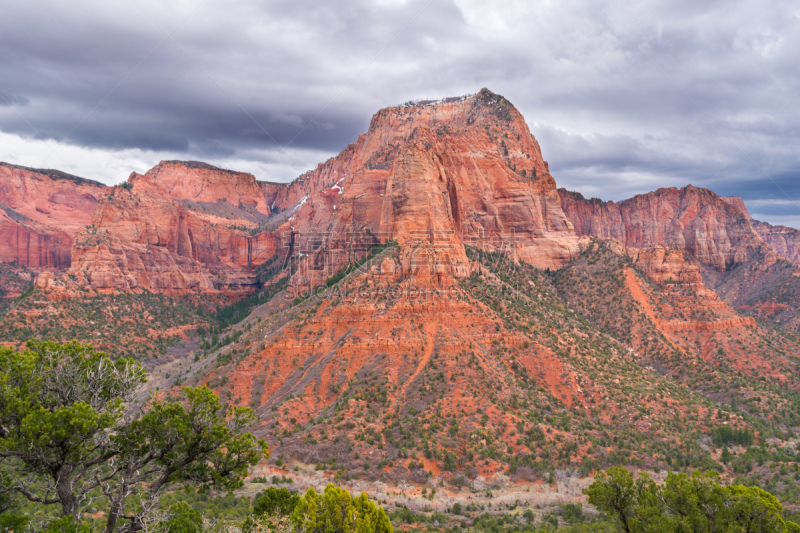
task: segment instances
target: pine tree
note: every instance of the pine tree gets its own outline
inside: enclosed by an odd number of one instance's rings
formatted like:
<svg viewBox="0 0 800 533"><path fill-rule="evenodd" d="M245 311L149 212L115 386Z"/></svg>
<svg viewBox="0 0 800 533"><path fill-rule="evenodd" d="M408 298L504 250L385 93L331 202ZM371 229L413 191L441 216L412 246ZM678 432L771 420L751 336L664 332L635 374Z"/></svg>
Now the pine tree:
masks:
<svg viewBox="0 0 800 533"><path fill-rule="evenodd" d="M727 465L731 460L732 459L732 455L729 450L726 444L723 448L720 458L720 459L723 463Z"/></svg>

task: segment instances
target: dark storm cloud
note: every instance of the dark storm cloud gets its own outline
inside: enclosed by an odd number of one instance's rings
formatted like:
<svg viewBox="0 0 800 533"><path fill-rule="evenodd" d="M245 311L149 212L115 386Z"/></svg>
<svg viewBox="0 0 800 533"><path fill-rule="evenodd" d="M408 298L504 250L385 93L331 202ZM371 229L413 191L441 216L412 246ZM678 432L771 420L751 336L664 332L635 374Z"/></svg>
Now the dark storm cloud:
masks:
<svg viewBox="0 0 800 533"><path fill-rule="evenodd" d="M798 159L800 69L796 69L796 50L800 49L800 11L793 2L655 0L644 2L569 0L553 3L513 1L411 0L302 2L285 0L258 2L183 1L164 4L149 0L129 0L111 3L97 1L16 3L5 6L0 28L0 132L26 138L5 153L25 155L25 141L51 139L40 151L45 164L103 173L102 164L88 165L88 159L117 160L141 166L172 155L243 167L266 179L288 180L354 141L377 109L410 99L465 94L486 86L508 97L526 116L559 184L608 199L619 199L662 186L699 185L757 202L759 214L800 221ZM114 182L125 175L116 167L113 174L91 176Z"/></svg>
<svg viewBox="0 0 800 533"><path fill-rule="evenodd" d="M1 124L3 131L52 138L95 147L179 150L217 146L233 151L250 146L275 144L338 150L346 139L353 139L365 124L366 105L353 108L353 94L341 94L337 104L323 107L325 100L346 89L347 72L336 72L343 60L385 44L406 13L409 20L419 5L389 13L344 2L310 9L298 3L274 3L265 8L243 6L235 21L223 6L193 14L188 3L177 16L160 13L155 6L123 4L125 14L103 17L102 13L82 18L71 12L75 6L13 6L0 23L0 58L4 71L14 74L3 79L4 89L35 103L22 113L4 113ZM417 27L403 36L406 48L419 42L424 28ZM183 16L191 16L175 33L175 43L164 34L181 22ZM5 98L12 103L24 103L17 96ZM370 70L380 71L380 63Z"/></svg>

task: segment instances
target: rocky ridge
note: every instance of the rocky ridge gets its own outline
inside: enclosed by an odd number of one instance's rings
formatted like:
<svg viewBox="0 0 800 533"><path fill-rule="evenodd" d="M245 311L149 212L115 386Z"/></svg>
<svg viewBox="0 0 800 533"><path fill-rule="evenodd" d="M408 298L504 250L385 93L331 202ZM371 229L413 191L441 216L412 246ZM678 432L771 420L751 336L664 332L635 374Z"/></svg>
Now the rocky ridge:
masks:
<svg viewBox="0 0 800 533"><path fill-rule="evenodd" d="M735 264L739 264L766 249L763 240L754 229L747 211L742 212L738 206L726 201L709 190L690 186L682 188L667 188L636 196L620 202L606 202L596 199L587 200L578 193L559 189L562 206L579 234L618 241L626 248L641 249L656 245L687 253L702 267L723 271Z"/></svg>
<svg viewBox="0 0 800 533"><path fill-rule="evenodd" d="M726 303L733 306L739 311L781 325L791 325L792 329L798 324L798 307L790 295L798 293L797 278L800 274L800 231L753 220L742 199L737 197L720 197L706 189L688 186L683 188L662 189L619 202L605 202L595 198L586 199L578 193L559 189L562 206L579 234L612 241L618 244L620 253L635 257L655 247L662 248L667 260L654 270L651 265L642 265L655 281L682 279L687 266L703 279L703 286L716 290Z"/></svg>

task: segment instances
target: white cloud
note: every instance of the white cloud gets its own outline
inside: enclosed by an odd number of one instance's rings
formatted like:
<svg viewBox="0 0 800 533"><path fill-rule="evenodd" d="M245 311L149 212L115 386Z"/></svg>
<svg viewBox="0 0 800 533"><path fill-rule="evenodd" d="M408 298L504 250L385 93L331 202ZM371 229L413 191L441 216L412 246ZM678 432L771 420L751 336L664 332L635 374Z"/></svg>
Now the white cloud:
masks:
<svg viewBox="0 0 800 533"><path fill-rule="evenodd" d="M90 148L67 144L60 146L52 141L35 140L0 132L0 161L36 168L55 168L74 175L112 185L125 181L132 172L144 173L162 160L189 159L186 153L135 149L114 150ZM268 150L249 150L231 157L207 158L203 160L218 167L251 173L261 181L287 182L315 166L307 161L323 161L332 156L331 152L291 149L282 151Z"/></svg>

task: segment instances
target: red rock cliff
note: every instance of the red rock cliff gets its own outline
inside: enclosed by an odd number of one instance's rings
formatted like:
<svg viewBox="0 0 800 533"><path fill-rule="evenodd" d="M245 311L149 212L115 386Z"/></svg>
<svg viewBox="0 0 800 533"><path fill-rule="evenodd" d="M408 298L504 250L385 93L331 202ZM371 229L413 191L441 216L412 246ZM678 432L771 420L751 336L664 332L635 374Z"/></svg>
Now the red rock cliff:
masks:
<svg viewBox="0 0 800 533"><path fill-rule="evenodd" d="M143 288L173 294L216 291L237 292L252 290L256 268L275 255L279 247L275 234L261 230L269 212L261 187L251 175L220 170L202 163L163 162L143 175L133 174L126 185L117 187L97 205L92 218L92 226L79 234L73 247L71 272L80 282L97 289L110 290Z"/></svg>
<svg viewBox="0 0 800 533"><path fill-rule="evenodd" d="M735 206L749 219L752 221L753 228L758 234L773 250L786 259L800 264L800 232L796 229L780 225L772 225L768 223L755 220L751 218L743 200L738 197L722 197L722 200Z"/></svg>
<svg viewBox="0 0 800 533"><path fill-rule="evenodd" d="M699 264L719 270L724 270L731 265L743 262L754 253L763 249L764 242L754 229L748 215L737 206L724 200L709 190L690 186L681 189L673 188L660 189L619 202L604 202L596 199L586 200L580 194L563 190L559 191L563 209L580 235L615 239L628 248L642 249L654 245L663 245L673 250L689 252Z"/></svg>
<svg viewBox="0 0 800 533"><path fill-rule="evenodd" d="M143 175L133 173L128 181L139 191L146 190L165 194L173 200L184 200L201 203L226 203L236 207L245 209L249 208L267 216L271 213L266 203L264 189L251 174L221 169L205 163L193 161L163 161Z"/></svg>
<svg viewBox="0 0 800 533"><path fill-rule="evenodd" d="M753 227L760 236L765 241L780 255L786 259L800 264L800 232L796 229L780 225L774 226L765 222L753 221Z"/></svg>
<svg viewBox="0 0 800 533"><path fill-rule="evenodd" d="M91 222L91 215L97 203L110 189L105 185L54 170L38 170L0 162L0 262L13 262L34 269L62 269L70 266L70 252L74 235Z"/></svg>

